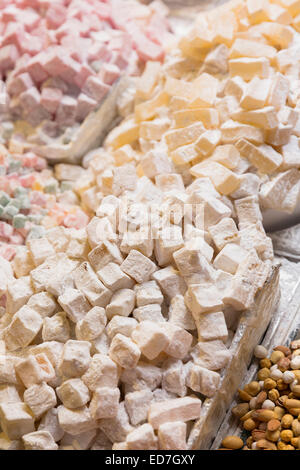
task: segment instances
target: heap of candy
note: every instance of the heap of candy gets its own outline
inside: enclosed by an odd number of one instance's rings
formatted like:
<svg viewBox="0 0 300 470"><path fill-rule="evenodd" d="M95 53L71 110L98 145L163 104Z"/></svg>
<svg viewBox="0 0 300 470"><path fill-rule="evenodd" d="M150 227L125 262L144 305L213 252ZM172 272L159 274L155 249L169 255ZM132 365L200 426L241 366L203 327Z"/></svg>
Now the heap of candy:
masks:
<svg viewBox="0 0 300 470"><path fill-rule="evenodd" d="M54 137L65 128L81 122L102 100L112 85L124 71L132 75L139 70L139 63L148 60L161 60L165 56L162 44L168 37L167 9L158 1L149 6L141 5L135 0L127 2L120 0L58 0L54 2L42 0L17 0L16 2L2 1L0 5L0 78L5 81L8 95L2 90L1 97L1 113L7 112L8 116L17 119L23 119L34 127L43 122L45 132Z"/></svg>
<svg viewBox="0 0 300 470"><path fill-rule="evenodd" d="M60 174L60 180L56 179L52 169L48 168L46 160L32 153L26 153L22 155L9 153L2 145L0 151L0 255L10 260L15 254L17 245L22 245L26 240L42 237L46 229L59 225L78 228L83 227L88 223L89 217L79 206L79 199L71 188L73 183L71 179L79 175L66 171Z"/></svg>

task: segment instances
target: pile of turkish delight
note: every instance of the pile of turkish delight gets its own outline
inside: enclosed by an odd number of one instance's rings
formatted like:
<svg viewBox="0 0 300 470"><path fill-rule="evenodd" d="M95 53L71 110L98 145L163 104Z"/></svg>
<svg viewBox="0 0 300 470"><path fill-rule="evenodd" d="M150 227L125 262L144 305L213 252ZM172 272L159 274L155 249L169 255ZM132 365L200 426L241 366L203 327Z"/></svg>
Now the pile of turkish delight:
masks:
<svg viewBox="0 0 300 470"><path fill-rule="evenodd" d="M2 1L0 7L0 76L2 80L1 107L2 121L5 116L15 120L22 119L32 126L42 125L43 130L49 137L56 137L67 127L82 122L91 111L98 107L115 82L125 71L130 74L138 74L141 64L148 60L162 60L164 56L163 45L170 35L166 15L167 10L158 1L147 7L134 0L127 1L119 0L58 0L54 2L47 0L19 0L15 2Z"/></svg>

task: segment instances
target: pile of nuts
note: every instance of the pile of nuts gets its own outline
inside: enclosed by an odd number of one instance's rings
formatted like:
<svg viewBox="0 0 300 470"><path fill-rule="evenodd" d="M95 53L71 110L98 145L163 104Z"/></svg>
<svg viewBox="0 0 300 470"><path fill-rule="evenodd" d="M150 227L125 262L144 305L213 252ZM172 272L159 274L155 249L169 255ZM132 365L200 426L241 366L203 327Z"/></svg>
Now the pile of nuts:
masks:
<svg viewBox="0 0 300 470"><path fill-rule="evenodd" d="M252 434L246 439L246 446L239 436L228 436L223 439L221 450L241 449L246 450L300 450L300 340L294 340L289 347L279 345L274 348L270 358L267 357L267 350L262 346L256 346L254 354L259 360L260 368L257 374L257 381L252 381L243 388L238 390L239 397L241 402L232 409L232 414L240 420L242 428Z"/></svg>

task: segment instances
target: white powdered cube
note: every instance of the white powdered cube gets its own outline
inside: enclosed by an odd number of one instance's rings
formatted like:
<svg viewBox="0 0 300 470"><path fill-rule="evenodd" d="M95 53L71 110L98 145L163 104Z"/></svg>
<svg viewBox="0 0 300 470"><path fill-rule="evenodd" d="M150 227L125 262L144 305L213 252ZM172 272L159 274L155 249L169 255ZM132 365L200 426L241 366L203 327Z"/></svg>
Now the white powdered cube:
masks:
<svg viewBox="0 0 300 470"><path fill-rule="evenodd" d="M152 274L152 278L157 281L163 293L170 300L176 295L181 294L179 295L184 295L187 288L186 284L184 280L177 270L176 270L171 266L166 267L166 268L159 270Z"/></svg>
<svg viewBox="0 0 300 470"><path fill-rule="evenodd" d="M64 434L64 432L60 426L58 420L58 412L57 408L52 408L42 416L38 429L40 431L48 431L52 435L55 442L56 442L60 441Z"/></svg>
<svg viewBox="0 0 300 470"><path fill-rule="evenodd" d="M25 434L22 438L22 440L24 444L25 450L58 450L58 446L55 442L50 432L46 431L37 431L27 434Z"/></svg>
<svg viewBox="0 0 300 470"><path fill-rule="evenodd" d="M150 407L148 418L149 422L153 427L154 429L158 429L162 424L169 422L181 421L184 422L199 418L201 410L201 400L197 398L193 397L184 397L182 398L170 399L162 402L152 403Z"/></svg>
<svg viewBox="0 0 300 470"><path fill-rule="evenodd" d="M76 379L71 379L67 380L60 385L56 390L57 395L64 405L66 407L72 409L81 407L87 404L90 399L90 395L89 390L82 380L78 378L74 378Z"/></svg>
<svg viewBox="0 0 300 470"><path fill-rule="evenodd" d="M191 310L194 318L197 318L197 315L205 312L214 311L218 311L223 308L223 303L218 290L215 285L205 284L200 285L191 285L188 290L189 299L188 306Z"/></svg>
<svg viewBox="0 0 300 470"><path fill-rule="evenodd" d="M54 379L56 374L52 364L49 359L45 353L38 353L40 354L30 355L25 359L20 360L16 365L15 369L17 374L21 380L27 388L31 387L32 385L39 384L43 382L48 382Z"/></svg>
<svg viewBox="0 0 300 470"><path fill-rule="evenodd" d="M166 348L169 343L169 339L167 335L161 326L151 321L144 321L139 323L135 330L133 331L132 335L132 339L136 342L140 349L143 355L144 354L150 361L156 357Z"/></svg>
<svg viewBox="0 0 300 470"><path fill-rule="evenodd" d="M71 331L70 325L69 321L65 312L59 312L49 318L49 317L44 318L42 332L42 338L44 342L51 341L58 341L64 343L70 339Z"/></svg>
<svg viewBox="0 0 300 470"><path fill-rule="evenodd" d="M187 390L185 384L185 375L182 361L170 358L165 361L163 365L163 369L162 388L171 393L181 396L186 396Z"/></svg>
<svg viewBox="0 0 300 470"><path fill-rule="evenodd" d="M221 381L220 375L216 372L207 369L197 365L198 364L193 364L188 373L187 378L187 384L193 391L198 392L208 397L212 397L218 389L220 384L220 379Z"/></svg>
<svg viewBox="0 0 300 470"><path fill-rule="evenodd" d="M196 322L199 339L203 341L219 340L226 341L228 336L228 332L224 315L222 311L217 312L208 312L197 315Z"/></svg>
<svg viewBox="0 0 300 470"><path fill-rule="evenodd" d="M125 316L129 316L134 308L135 302L135 294L133 290L129 289L122 289L115 292L112 297L110 302L106 308L106 314L108 319L111 319L115 315Z"/></svg>
<svg viewBox="0 0 300 470"><path fill-rule="evenodd" d="M191 313L187 307L184 301L184 297L181 295L177 295L170 301L169 314L169 322L181 328L188 330L195 330L196 328L195 322L193 317Z"/></svg>
<svg viewBox="0 0 300 470"><path fill-rule="evenodd" d="M125 406L130 419L131 424L134 426L144 423L147 419L148 410L153 396L152 392L148 389L133 392L125 394Z"/></svg>
<svg viewBox="0 0 300 470"><path fill-rule="evenodd" d="M217 224L209 227L209 232L212 238L215 245L219 251L226 245L229 243L236 243L239 239L238 230L234 221L232 218L224 218Z"/></svg>
<svg viewBox="0 0 300 470"><path fill-rule="evenodd" d="M121 402L118 408L118 411L116 416L112 418L105 418L101 419L99 423L99 427L105 434L110 440L112 442L121 442L125 441L128 434L132 431L133 427L130 425L128 416L123 402Z"/></svg>
<svg viewBox="0 0 300 470"><path fill-rule="evenodd" d="M92 358L91 362L88 369L82 377L83 382L86 384L90 391L94 391L98 388L103 387L108 387L113 388L117 387L118 383L118 369L116 364L107 355L103 354L95 354Z"/></svg>
<svg viewBox="0 0 300 470"><path fill-rule="evenodd" d="M34 310L43 317L43 318L52 316L57 310L58 305L57 304L53 296L47 292L40 292L36 294L35 294L28 300L27 305Z"/></svg>
<svg viewBox="0 0 300 470"><path fill-rule="evenodd" d="M136 294L136 301L137 307L144 306L150 304L157 304L161 305L164 299L159 287L155 281L149 281L136 286L135 290Z"/></svg>
<svg viewBox="0 0 300 470"><path fill-rule="evenodd" d="M72 322L76 323L83 319L88 312L91 308L89 303L84 296L79 290L70 288L65 290L63 294L58 297L58 302L69 317Z"/></svg>
<svg viewBox="0 0 300 470"><path fill-rule="evenodd" d="M145 282L149 280L151 275L157 268L155 264L141 253L135 250L131 250L129 254L126 258L121 265L121 269L132 278L139 283Z"/></svg>
<svg viewBox="0 0 300 470"><path fill-rule="evenodd" d="M218 340L210 341L198 342L192 352L195 363L201 366L210 370L217 371L223 369L228 363L231 358L231 353L226 347L222 341Z"/></svg>
<svg viewBox="0 0 300 470"><path fill-rule="evenodd" d="M168 322L165 322L160 324L161 327L166 334L168 338L168 343L165 347L164 350L168 355L178 359L183 359L187 355L193 340L193 336L189 333L183 329L175 325Z"/></svg>
<svg viewBox="0 0 300 470"><path fill-rule="evenodd" d="M161 312L161 306L158 304L150 304L134 309L133 312L133 316L137 321L141 322L147 320L155 322L160 322L164 321L164 318Z"/></svg>
<svg viewBox="0 0 300 470"><path fill-rule="evenodd" d="M171 422L162 424L158 429L158 433L159 447L162 450L186 450L187 448L186 439L187 427L186 423L178 421L179 422Z"/></svg>
<svg viewBox="0 0 300 470"><path fill-rule="evenodd" d="M139 348L136 343L126 336L117 333L112 340L109 351L109 356L119 365L123 368L127 369L128 368L134 368L137 364L139 360L141 353Z"/></svg>
<svg viewBox="0 0 300 470"><path fill-rule="evenodd" d="M215 268L220 269L231 274L235 274L240 262L241 264L247 255L247 251L240 246L234 243L226 244L216 257L213 264L214 264Z"/></svg>
<svg viewBox="0 0 300 470"><path fill-rule="evenodd" d="M69 409L62 405L58 407L58 416L59 424L64 431L70 434L75 436L95 428L96 427L96 423L93 419L88 408L84 406L75 410Z"/></svg>
<svg viewBox="0 0 300 470"><path fill-rule="evenodd" d="M34 431L34 419L30 410L28 406L24 403L2 403L0 406L0 421L1 427L4 432L9 439L14 440L20 439L23 435Z"/></svg>
<svg viewBox="0 0 300 470"><path fill-rule="evenodd" d="M104 308L95 306L87 312L83 319L77 322L75 332L76 330L76 335L77 339L87 341L91 341L95 339L101 335L106 325L107 321L106 313Z"/></svg>
<svg viewBox="0 0 300 470"><path fill-rule="evenodd" d="M128 337L131 337L132 331L136 328L137 324L137 320L134 318L115 315L108 324L106 329L106 333L111 340L115 335L119 333Z"/></svg>
<svg viewBox="0 0 300 470"><path fill-rule="evenodd" d="M43 321L41 316L28 306L24 305L13 317L12 321L7 328L4 333L4 338L6 343L7 349L11 351L28 346L34 339L39 332L42 326Z"/></svg>
<svg viewBox="0 0 300 470"><path fill-rule="evenodd" d="M82 376L89 366L91 360L90 351L91 345L89 342L85 341L69 340L64 346L61 362L59 367L62 375L69 378L74 377L78 377Z"/></svg>
<svg viewBox="0 0 300 470"><path fill-rule="evenodd" d="M152 426L147 423L138 427L128 434L126 440L129 450L158 450L157 438L154 433Z"/></svg>
<svg viewBox="0 0 300 470"><path fill-rule="evenodd" d="M33 385L27 389L24 393L24 401L30 408L36 418L40 417L46 412L52 408L55 407L57 402L55 392L52 387L50 387L45 383Z"/></svg>
<svg viewBox="0 0 300 470"><path fill-rule="evenodd" d="M92 305L95 306L106 307L110 300L113 293L100 281L89 263L85 261L76 269L73 274L76 287L80 290Z"/></svg>
<svg viewBox="0 0 300 470"><path fill-rule="evenodd" d="M92 399L90 405L90 411L93 418L94 419L112 418L116 416L118 412L120 396L120 392L119 388L101 387L103 388L97 388L93 394Z"/></svg>
<svg viewBox="0 0 300 470"><path fill-rule="evenodd" d="M128 275L123 272L118 264L110 262L97 272L98 277L103 283L106 287L112 291L114 291L125 288L133 288L134 282Z"/></svg>
<svg viewBox="0 0 300 470"><path fill-rule="evenodd" d="M55 251L53 247L49 241L45 238L36 238L38 239L33 239L26 242L27 246L30 252L32 258L34 262L35 266L39 266L42 263L48 258L53 255L55 255Z"/></svg>

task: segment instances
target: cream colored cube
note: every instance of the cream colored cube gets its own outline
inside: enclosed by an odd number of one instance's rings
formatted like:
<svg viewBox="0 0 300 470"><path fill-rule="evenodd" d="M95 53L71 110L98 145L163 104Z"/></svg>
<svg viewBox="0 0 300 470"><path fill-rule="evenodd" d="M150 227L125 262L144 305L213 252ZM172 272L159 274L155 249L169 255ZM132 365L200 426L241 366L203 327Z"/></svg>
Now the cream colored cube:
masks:
<svg viewBox="0 0 300 470"><path fill-rule="evenodd" d="M55 392L52 388L45 383L37 384L31 386L25 390L24 395L24 402L28 405L30 409L33 413L36 419L40 417L46 412L51 409L55 407L57 402Z"/></svg>
<svg viewBox="0 0 300 470"><path fill-rule="evenodd" d="M231 170L235 169L238 165L240 160L240 156L239 152L235 146L230 144L225 144L227 145L218 145L216 149L214 151L210 159L219 163Z"/></svg>
<svg viewBox="0 0 300 470"><path fill-rule="evenodd" d="M248 81L255 77L258 77L262 79L268 78L270 74L270 61L265 57L252 58L248 57L239 57L241 58L232 59L228 61L229 71L230 76L239 76L244 80Z"/></svg>
<svg viewBox="0 0 300 470"><path fill-rule="evenodd" d="M230 51L230 57L231 59L243 57L252 58L267 58L271 60L275 58L277 52L275 48L268 45L263 44L259 42L242 39L238 38L234 42Z"/></svg>
<svg viewBox="0 0 300 470"><path fill-rule="evenodd" d="M75 323L83 319L90 309L90 305L83 294L78 289L67 288L63 294L58 297L58 301L61 306L66 312L71 321Z"/></svg>
<svg viewBox="0 0 300 470"><path fill-rule="evenodd" d="M270 106L274 106L277 110L285 106L289 91L289 83L288 79L281 74L277 72L273 78L272 77L272 82L267 101Z"/></svg>
<svg viewBox="0 0 300 470"><path fill-rule="evenodd" d="M92 358L88 369L82 377L82 379L85 384L89 389L89 390L94 391L98 388L103 387L108 387L113 388L117 387L119 378L117 365L105 354L95 354Z"/></svg>
<svg viewBox="0 0 300 470"><path fill-rule="evenodd" d="M205 157L211 154L216 146L220 143L221 136L221 132L218 130L209 130L205 132L197 139L197 140L195 144L196 149Z"/></svg>
<svg viewBox="0 0 300 470"><path fill-rule="evenodd" d="M166 142L168 146L169 151L172 151L181 146L187 145L192 143L196 141L205 130L201 122L199 122L186 127L181 129L172 129L166 133L164 137Z"/></svg>
<svg viewBox="0 0 300 470"><path fill-rule="evenodd" d="M89 253L88 257L91 264L96 271L98 271L111 262L118 263L116 264L121 264L123 260L121 253L116 245L106 240L98 245Z"/></svg>
<svg viewBox="0 0 300 470"><path fill-rule="evenodd" d="M87 370L89 366L91 359L90 352L91 344L86 341L68 340L64 346L62 357L60 365L60 371L63 376L71 378L72 377L79 377L83 375Z"/></svg>
<svg viewBox="0 0 300 470"><path fill-rule="evenodd" d="M232 218L224 218L217 224L209 227L209 232L212 237L213 241L215 245L219 251L223 249L228 243L235 243L239 241L238 231L235 223Z"/></svg>
<svg viewBox="0 0 300 470"><path fill-rule="evenodd" d="M197 328L199 340L204 341L208 341L215 340L219 339L226 342L228 336L228 332L224 315L222 311L218 312L209 312L203 313L198 315L196 321Z"/></svg>
<svg viewBox="0 0 300 470"><path fill-rule="evenodd" d="M137 364L139 360L141 353L139 348L131 339L124 335L117 333L113 338L110 346L109 353L110 358L123 368L127 369L128 368L134 368ZM134 335L134 331L132 334Z"/></svg>
<svg viewBox="0 0 300 470"><path fill-rule="evenodd" d="M125 336L130 337L131 337L132 332L135 328L137 326L137 322L134 318L115 315L108 324L106 329L106 333L111 340L115 335L119 333Z"/></svg>
<svg viewBox="0 0 300 470"><path fill-rule="evenodd" d="M132 336L133 341L135 341L144 356L151 360L158 356L167 346L169 343L169 339L162 326L158 325L151 321L144 321L139 323L135 330L133 331Z"/></svg>
<svg viewBox="0 0 300 470"><path fill-rule="evenodd" d="M25 450L47 450L45 451L54 450L58 450L58 446L55 442L51 434L47 431L36 431L22 436L22 440L24 444Z"/></svg>
<svg viewBox="0 0 300 470"><path fill-rule="evenodd" d="M10 404L6 403L2 403L0 406L0 421L1 427L4 432L9 439L14 440L20 439L23 435L34 431L34 418L28 407L25 403L16 403Z"/></svg>
<svg viewBox="0 0 300 470"><path fill-rule="evenodd" d="M70 379L63 382L60 386L56 388L56 392L58 397L61 401L65 407L72 409L81 407L85 405L89 402L90 398L90 394L88 388L80 378L76 378L74 379Z"/></svg>
<svg viewBox="0 0 300 470"><path fill-rule="evenodd" d="M121 267L122 270L137 282L140 283L148 281L151 275L156 269L156 265L142 254L135 250L131 250L129 254L122 264Z"/></svg>
<svg viewBox="0 0 300 470"><path fill-rule="evenodd" d="M283 156L283 162L281 166L282 170L287 170L293 168L299 168L300 166L300 159L299 152L300 148L299 143L299 138L294 135L291 135L288 142L280 148Z"/></svg>
<svg viewBox="0 0 300 470"><path fill-rule="evenodd" d="M248 84L241 99L240 104L242 108L250 110L259 108L264 107L268 97L271 85L271 79L261 79L254 77Z"/></svg>
<svg viewBox="0 0 300 470"><path fill-rule="evenodd" d="M25 359L20 360L18 364L15 367L16 372L19 377L27 388L33 386L31 385L39 384L43 382L47 382L53 380L55 377L55 371L51 363L46 354L42 353L38 353L40 354L30 355Z"/></svg>
<svg viewBox="0 0 300 470"><path fill-rule="evenodd" d="M155 183L156 185L161 191L168 192L175 190L176 191L184 191L184 185L183 180L181 175L176 173L168 173L170 174L165 174L157 175L155 178Z"/></svg>
<svg viewBox="0 0 300 470"><path fill-rule="evenodd" d="M250 142L243 138L238 140L237 147L240 152L242 156L248 158L252 165L256 167L261 173L272 173L281 165L283 160L281 154L273 149L271 146L265 144L257 146L254 145Z"/></svg>
<svg viewBox="0 0 300 470"><path fill-rule="evenodd" d="M67 408L62 405L58 407L58 416L59 424L64 431L74 436L90 430L95 428L96 424L91 415L90 411L86 406L73 410Z"/></svg>
<svg viewBox="0 0 300 470"><path fill-rule="evenodd" d="M220 377L219 373L207 369L196 364L193 364L188 374L187 381L187 385L194 391L202 394L210 398L214 396L219 387L220 383Z"/></svg>
<svg viewBox="0 0 300 470"><path fill-rule="evenodd" d="M239 186L239 179L233 172L222 165L213 161L200 163L191 168L191 174L196 177L209 177L212 182L218 191L222 194L227 195L236 190Z"/></svg>
<svg viewBox="0 0 300 470"><path fill-rule="evenodd" d="M201 402L198 398L190 397L183 397L164 401L157 403L151 403L148 418L149 422L153 427L154 429L158 429L162 425L166 423L179 421L184 422L192 420L199 418L201 410Z"/></svg>
<svg viewBox="0 0 300 470"><path fill-rule="evenodd" d="M28 346L34 339L39 332L42 326L43 321L41 316L28 306L25 305L18 310L18 311L13 317L12 321L7 328L4 333L4 337L6 344L8 350L13 351L22 347Z"/></svg>
<svg viewBox="0 0 300 470"><path fill-rule="evenodd" d="M22 401L20 397L18 388L17 387L13 385L6 384L4 385L0 385L0 403L11 403L20 402Z"/></svg>
<svg viewBox="0 0 300 470"><path fill-rule="evenodd" d="M211 73L228 73L228 57L229 51L228 47L224 44L219 44L213 49L208 53L204 61L205 69L206 70Z"/></svg>
<svg viewBox="0 0 300 470"><path fill-rule="evenodd" d="M78 321L76 325L76 336L78 340L91 341L95 339L101 335L106 325L107 321L106 313L104 308L96 306L89 310L82 320Z"/></svg>
<svg viewBox="0 0 300 470"><path fill-rule="evenodd" d="M225 246L219 253L214 260L213 264L215 268L220 269L231 274L235 274L240 262L241 264L247 255L247 251L240 246L234 243L230 243L225 245Z"/></svg>
<svg viewBox="0 0 300 470"><path fill-rule="evenodd" d="M147 419L148 412L153 396L152 392L147 389L133 392L125 394L125 406L130 419L131 424L134 426L144 423Z"/></svg>
<svg viewBox="0 0 300 470"><path fill-rule="evenodd" d="M217 109L213 108L194 108L192 109L186 109L177 111L173 113L173 115L175 122L175 127L180 128L188 126L194 123L199 121L203 124L205 128L209 129L213 129L219 127L219 114Z"/></svg>
<svg viewBox="0 0 300 470"><path fill-rule="evenodd" d="M120 392L119 388L114 388L105 387L101 388L97 388L93 395L90 405L90 411L92 416L95 420L99 419L103 419L112 418L117 416L118 412L120 396Z"/></svg>
<svg viewBox="0 0 300 470"><path fill-rule="evenodd" d="M157 261L160 266L165 266L171 264L173 259L173 253L177 250L182 247L183 243L182 232L182 228L179 226L174 226L171 231L168 227L165 231L164 229L160 232L155 240L154 249L155 256ZM184 208L183 209L181 206L177 207L180 218L183 214Z"/></svg>
<svg viewBox="0 0 300 470"><path fill-rule="evenodd" d="M55 254L55 251L52 245L48 240L47 238L37 238L39 239L34 239L30 240L27 242L27 246L29 250L35 266L38 266L43 263L46 259Z"/></svg>
<svg viewBox="0 0 300 470"><path fill-rule="evenodd" d="M230 119L221 125L222 139L223 144L232 144L237 142L241 139L247 139L255 144L262 144L264 141L264 135L262 129L252 126L238 122L234 121Z"/></svg>
<svg viewBox="0 0 300 470"><path fill-rule="evenodd" d="M42 337L43 341L58 341L64 343L70 339L71 334L71 330L69 321L65 312L59 312L49 318L47 317L43 319Z"/></svg>
<svg viewBox="0 0 300 470"><path fill-rule="evenodd" d="M114 293L109 304L107 305L106 310L107 319L111 319L114 315L125 316L129 316L134 308L135 302L135 294L133 290L129 289L120 289Z"/></svg>
<svg viewBox="0 0 300 470"><path fill-rule="evenodd" d="M186 450L187 448L186 438L187 430L187 424L181 421L177 422L173 422L165 423L158 427L158 431L159 449L164 450Z"/></svg>
<svg viewBox="0 0 300 470"><path fill-rule="evenodd" d="M155 435L152 426L147 423L138 427L128 434L126 439L127 445L129 450L157 450L157 439Z"/></svg>
<svg viewBox="0 0 300 470"><path fill-rule="evenodd" d="M91 266L88 262L83 262L74 272L74 281L76 286L84 295L93 306L105 307L109 302L112 295L111 291L105 287L96 275Z"/></svg>

